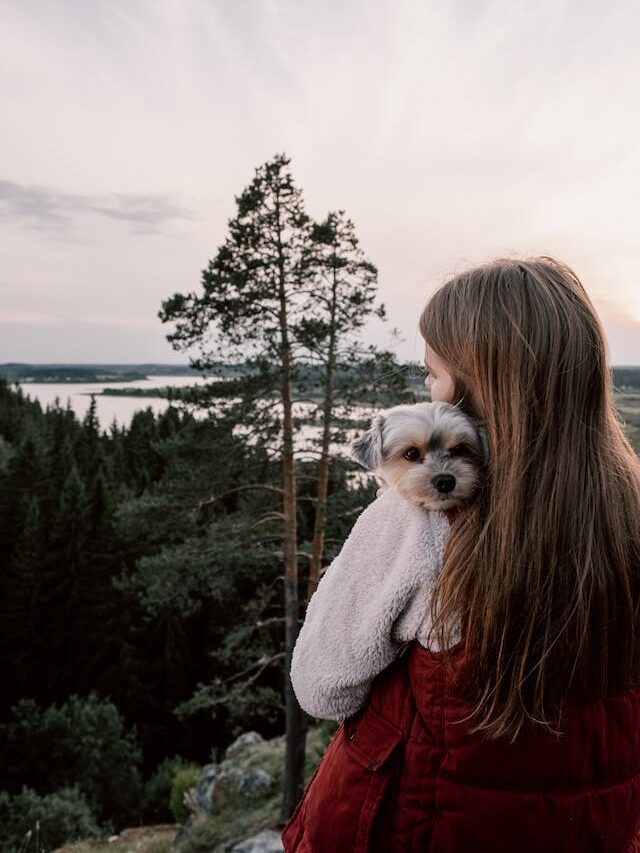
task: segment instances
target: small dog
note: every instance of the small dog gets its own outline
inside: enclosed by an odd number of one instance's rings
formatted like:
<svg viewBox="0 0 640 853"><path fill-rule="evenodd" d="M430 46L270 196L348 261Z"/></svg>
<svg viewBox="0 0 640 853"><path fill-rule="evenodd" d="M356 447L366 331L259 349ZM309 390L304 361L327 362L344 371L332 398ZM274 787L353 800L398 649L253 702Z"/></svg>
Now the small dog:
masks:
<svg viewBox="0 0 640 853"><path fill-rule="evenodd" d="M375 416L369 429L351 444L351 456L365 467L371 470L389 486L395 486L402 496L413 504L426 509L445 511L459 506L472 498L480 484L483 468L487 460L487 444L483 433L475 422L454 405L442 402L397 406Z"/></svg>

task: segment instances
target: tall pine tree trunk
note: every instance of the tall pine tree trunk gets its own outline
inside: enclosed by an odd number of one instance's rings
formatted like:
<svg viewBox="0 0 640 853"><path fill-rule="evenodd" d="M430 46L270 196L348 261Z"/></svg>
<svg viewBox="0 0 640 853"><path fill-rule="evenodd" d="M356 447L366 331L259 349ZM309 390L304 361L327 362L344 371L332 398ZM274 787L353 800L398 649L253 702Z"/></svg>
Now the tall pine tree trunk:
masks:
<svg viewBox="0 0 640 853"><path fill-rule="evenodd" d="M332 287L332 294L330 310L330 333L325 378L325 386L323 406L323 427L321 449L321 455L318 472L317 490L312 548L309 564L309 571L307 589L307 601L311 598L318 584L323 561L326 518L326 510L331 457L329 452L331 429L331 421L333 406L333 375L335 358L336 336L336 314L337 272L334 264Z"/></svg>
<svg viewBox="0 0 640 853"><path fill-rule="evenodd" d="M324 548L328 486L331 458L329 450L331 430L330 429L333 404L333 364L331 359L327 366L323 412L323 427L321 449L321 456L318 471L317 491L312 548L309 564L309 571L307 587L307 600L310 599L318 585L322 564Z"/></svg>
<svg viewBox="0 0 640 853"><path fill-rule="evenodd" d="M294 694L290 678L291 659L298 632L299 599L298 591L297 543L296 478L293 439L291 348L289 338L286 295L283 263L281 259L280 270L280 320L282 376L281 395L283 410L283 444L282 467L284 529L283 544L284 566L285 652L285 770L281 822L287 821L303 793L306 730L303 713Z"/></svg>
<svg viewBox="0 0 640 853"><path fill-rule="evenodd" d="M281 818L283 822L287 820L302 795L305 751L305 738L304 717L292 688L290 673L292 654L298 633L298 613L299 609L297 561L296 479L294 457L290 368L288 351L283 349L283 377L282 392L283 414L283 451L282 466L283 488L284 540L285 647L285 711L286 717L285 740L286 744L284 786Z"/></svg>

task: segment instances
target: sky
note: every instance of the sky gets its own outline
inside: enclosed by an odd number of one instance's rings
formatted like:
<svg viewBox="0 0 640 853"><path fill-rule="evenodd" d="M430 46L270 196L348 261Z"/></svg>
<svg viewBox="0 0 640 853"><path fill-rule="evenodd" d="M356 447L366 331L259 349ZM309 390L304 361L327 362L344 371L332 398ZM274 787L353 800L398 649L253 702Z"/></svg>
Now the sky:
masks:
<svg viewBox="0 0 640 853"><path fill-rule="evenodd" d="M612 364L640 364L640 215L640 6L633 0L420 0L11 0L0 0L0 99L4 113L0 143L0 362L186 362L185 354L172 350L157 314L163 298L199 288L200 273L225 238L238 195L262 163L285 151L310 216L319 219L340 208L353 220L364 253L379 269L379 294L390 318L366 329L369 340L395 346L401 358L423 357L416 321L427 298L455 271L495 258L551 254L570 264L582 279L605 325Z"/></svg>

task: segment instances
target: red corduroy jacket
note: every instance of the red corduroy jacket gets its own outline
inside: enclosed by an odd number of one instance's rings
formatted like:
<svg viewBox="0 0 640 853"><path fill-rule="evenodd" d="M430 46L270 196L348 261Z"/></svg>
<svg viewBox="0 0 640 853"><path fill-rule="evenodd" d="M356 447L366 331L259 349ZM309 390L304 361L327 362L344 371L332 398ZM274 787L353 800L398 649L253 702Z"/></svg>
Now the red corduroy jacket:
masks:
<svg viewBox="0 0 640 853"><path fill-rule="evenodd" d="M471 709L460 688L460 673L465 651L460 643L454 651L454 668L448 671L441 656L415 645L375 680L367 707L340 726L303 798L283 833L285 853L347 853L351 851L395 853L594 853L635 853L640 850L640 690L584 706L567 707L565 731L559 738L534 731L521 735L513 745L472 733L463 719Z"/></svg>

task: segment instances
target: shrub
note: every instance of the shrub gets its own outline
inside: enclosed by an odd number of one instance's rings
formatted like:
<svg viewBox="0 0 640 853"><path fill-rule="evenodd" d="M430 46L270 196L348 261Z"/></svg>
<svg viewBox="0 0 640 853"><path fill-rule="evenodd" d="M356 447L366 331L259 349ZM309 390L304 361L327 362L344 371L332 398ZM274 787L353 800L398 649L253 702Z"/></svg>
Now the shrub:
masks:
<svg viewBox="0 0 640 853"><path fill-rule="evenodd" d="M170 802L171 809L176 822L182 824L186 822L191 813L184 801L185 793L196 786L201 774L201 768L196 765L190 765L178 771L175 775L171 789Z"/></svg>
<svg viewBox="0 0 640 853"><path fill-rule="evenodd" d="M41 796L28 787L23 787L21 793L11 796L5 792L0 793L0 850L4 853L14 853L18 851L46 853L68 842L97 836L99 832L88 803L77 787L68 787L46 795Z"/></svg>
<svg viewBox="0 0 640 853"><path fill-rule="evenodd" d="M179 770L184 769L187 765L187 761L178 755L164 759L145 783L143 799L143 818L145 823L159 823L171 821L174 817L170 803L173 783L175 777Z"/></svg>
<svg viewBox="0 0 640 853"><path fill-rule="evenodd" d="M141 757L134 730L125 731L124 722L116 706L92 693L86 699L73 695L64 705L42 709L32 700L22 699L13 709L14 720L0 727L4 747L0 760L5 770L6 785L28 784L42 795L77 784L96 818L102 822L112 821L118 826L139 822L140 813L141 783L139 769Z"/></svg>

